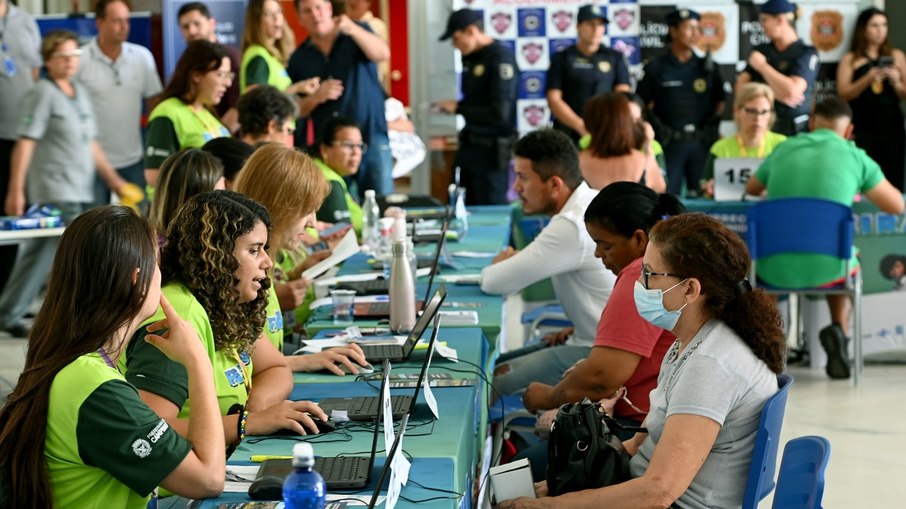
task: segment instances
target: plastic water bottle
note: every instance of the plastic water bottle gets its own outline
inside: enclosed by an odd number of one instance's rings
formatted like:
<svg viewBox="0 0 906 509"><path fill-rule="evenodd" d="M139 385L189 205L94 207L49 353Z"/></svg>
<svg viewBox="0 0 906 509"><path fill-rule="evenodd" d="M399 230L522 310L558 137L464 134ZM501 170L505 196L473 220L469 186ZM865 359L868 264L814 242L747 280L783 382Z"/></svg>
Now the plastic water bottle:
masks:
<svg viewBox="0 0 906 509"><path fill-rule="evenodd" d="M286 479L283 486L283 498L286 509L324 509L326 505L326 489L324 481L321 475L313 470L314 462L314 456L311 444L302 442L294 445L293 452L293 463L294 471Z"/></svg>
<svg viewBox="0 0 906 509"><path fill-rule="evenodd" d="M380 235L378 221L380 218L380 212L376 200L374 190L369 189L364 192L365 199L362 208L363 212L362 233L362 239L363 243L372 252L376 250Z"/></svg>
<svg viewBox="0 0 906 509"><path fill-rule="evenodd" d="M398 235L393 239L392 248L393 254L389 289L390 311L389 321L390 329L396 333L409 333L416 323L414 282L407 254L407 242L404 229L402 236Z"/></svg>

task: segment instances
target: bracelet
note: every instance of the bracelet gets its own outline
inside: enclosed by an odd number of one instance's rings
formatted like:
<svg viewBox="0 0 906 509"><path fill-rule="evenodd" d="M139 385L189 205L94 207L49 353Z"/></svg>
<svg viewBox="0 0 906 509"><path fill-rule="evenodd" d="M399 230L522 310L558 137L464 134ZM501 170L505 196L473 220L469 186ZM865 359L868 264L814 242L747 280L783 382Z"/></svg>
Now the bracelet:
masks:
<svg viewBox="0 0 906 509"><path fill-rule="evenodd" d="M238 430L239 442L242 442L246 436L246 424L249 413L247 410L243 410L237 424Z"/></svg>

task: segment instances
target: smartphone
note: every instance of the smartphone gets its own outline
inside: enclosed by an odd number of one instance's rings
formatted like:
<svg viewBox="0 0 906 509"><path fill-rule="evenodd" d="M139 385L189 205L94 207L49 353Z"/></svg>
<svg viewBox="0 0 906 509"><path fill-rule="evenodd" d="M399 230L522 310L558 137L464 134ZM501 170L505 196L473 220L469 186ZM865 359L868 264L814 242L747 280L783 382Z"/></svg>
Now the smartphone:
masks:
<svg viewBox="0 0 906 509"><path fill-rule="evenodd" d="M892 56L886 55L888 56L883 56L879 57L878 61L878 65L881 67L890 67L894 65L894 60Z"/></svg>
<svg viewBox="0 0 906 509"><path fill-rule="evenodd" d="M343 223L337 223L330 227L326 229L319 232L319 237L329 237L335 234L346 230L351 227L350 223L341 222Z"/></svg>

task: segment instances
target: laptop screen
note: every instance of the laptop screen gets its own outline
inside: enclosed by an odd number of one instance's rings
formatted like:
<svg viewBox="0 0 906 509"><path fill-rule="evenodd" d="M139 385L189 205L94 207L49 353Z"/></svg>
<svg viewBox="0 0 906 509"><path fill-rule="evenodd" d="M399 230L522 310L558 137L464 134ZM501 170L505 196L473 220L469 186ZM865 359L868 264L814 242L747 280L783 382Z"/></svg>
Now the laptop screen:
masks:
<svg viewBox="0 0 906 509"><path fill-rule="evenodd" d="M441 284L430 300L426 299L424 312L419 317L415 325L409 335L405 343L404 354L408 356L409 351L414 347L416 343L423 335L428 325L437 313L441 305L447 296L445 285Z"/></svg>

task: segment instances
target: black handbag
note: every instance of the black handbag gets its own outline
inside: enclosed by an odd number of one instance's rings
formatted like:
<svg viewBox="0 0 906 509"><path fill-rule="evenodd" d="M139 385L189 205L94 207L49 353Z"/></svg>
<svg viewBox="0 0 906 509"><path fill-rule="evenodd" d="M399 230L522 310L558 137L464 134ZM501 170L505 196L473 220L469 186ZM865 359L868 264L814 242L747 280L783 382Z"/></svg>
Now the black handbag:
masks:
<svg viewBox="0 0 906 509"><path fill-rule="evenodd" d="M548 463L546 476L549 496L555 496L565 493L617 484L630 479L629 456L625 451L618 437L618 431L622 430L647 432L644 428L623 427L603 411L597 403L593 403L586 398L579 403L567 404L561 407L551 428L548 447Z"/></svg>

